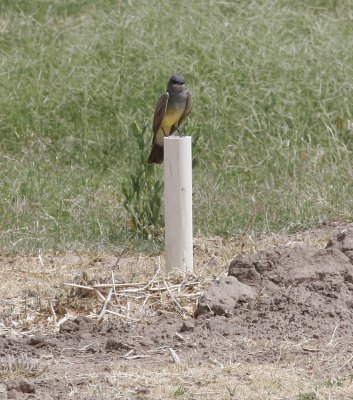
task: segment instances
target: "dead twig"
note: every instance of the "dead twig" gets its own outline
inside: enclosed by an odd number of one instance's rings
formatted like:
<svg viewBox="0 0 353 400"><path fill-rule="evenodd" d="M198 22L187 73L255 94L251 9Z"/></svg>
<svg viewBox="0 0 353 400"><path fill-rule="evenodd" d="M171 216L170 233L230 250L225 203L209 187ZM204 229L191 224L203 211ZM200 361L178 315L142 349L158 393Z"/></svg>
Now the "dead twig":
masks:
<svg viewBox="0 0 353 400"><path fill-rule="evenodd" d="M123 356L126 358L130 356L135 350L134 348L130 350Z"/></svg>
<svg viewBox="0 0 353 400"><path fill-rule="evenodd" d="M66 349L66 347L61 350L61 354L62 353L65 351L83 352L85 352L89 350L89 349L92 345L93 344L88 344L83 347L81 348L73 348L67 347Z"/></svg>
<svg viewBox="0 0 353 400"><path fill-rule="evenodd" d="M76 284L70 283L64 283L64 285L81 289L95 292L102 301L106 301L104 300L106 299L98 289L94 286L89 286Z"/></svg>
<svg viewBox="0 0 353 400"><path fill-rule="evenodd" d="M333 343L334 337L336 333L337 329L339 325L339 323L337 323L335 327L331 336L331 338L327 345L329 346L333 346Z"/></svg>
<svg viewBox="0 0 353 400"><path fill-rule="evenodd" d="M117 293L118 295L126 293L137 293L146 291L155 292L161 292L166 291L168 290L164 287L150 287L150 283L146 283L144 287L140 287L135 289L131 289L119 290ZM176 289L187 288L195 286L201 283L198 281L193 281L195 282L190 282L174 285L170 285L169 288L172 289ZM95 285L91 287L89 286L82 286L78 285L77 287L80 287L84 289L87 288L88 290L92 290L92 288L99 288L97 287L106 288L112 288L114 284L104 284L104 286L101 286ZM115 284L115 287L118 288L120 284ZM66 284L64 285L74 286L74 284Z"/></svg>
<svg viewBox="0 0 353 400"><path fill-rule="evenodd" d="M124 284L118 283L107 283L94 285L90 286L84 285L79 285L75 283L64 283L65 286L75 287L79 289L83 289L93 291L96 289L107 289L115 287L116 289L123 288L137 288L135 289L131 289L119 290L119 294L122 293L135 293L147 291L156 292L164 292L168 290L164 287L150 287L150 286L155 278L155 276L150 282L146 283L122 283ZM170 285L169 289L180 289L184 287L187 288L199 285L201 283L198 281L191 282L181 283L177 285Z"/></svg>
<svg viewBox="0 0 353 400"><path fill-rule="evenodd" d="M105 297L103 295L98 289L94 288L93 287L94 291L100 299L101 300L104 302L105 302Z"/></svg>
<svg viewBox="0 0 353 400"><path fill-rule="evenodd" d="M139 283L115 283L115 280L113 283L101 284L96 284L91 287L96 288L110 288L113 286L115 286L117 288L128 288L130 287L135 288L133 287L139 288L147 284L143 282ZM69 285L73 285L71 284L66 284Z"/></svg>
<svg viewBox="0 0 353 400"><path fill-rule="evenodd" d="M181 362L180 358L179 357L175 351L176 350L174 350L171 348L169 348L169 350L171 354L173 359L176 364L180 364Z"/></svg>
<svg viewBox="0 0 353 400"><path fill-rule="evenodd" d="M90 285L71 283L65 283L65 285L71 287L96 293L98 298L104 303L97 317L97 322L101 323L104 317L107 313L126 319L137 322L142 320L130 317L130 312L132 311L139 316L145 316L152 313L164 299L163 293L167 292L168 302L173 305L177 312L182 316L188 315L181 305L181 301L187 301L199 297L195 290L199 291L200 280L189 282L185 281L177 284L173 284L160 277L161 271L161 265L160 258L158 258L158 264L153 276L148 282L130 283L117 283L114 275L114 271L111 271L111 282L104 284L96 284ZM101 292L102 289L109 289L109 292L104 296ZM134 309L130 310L130 298ZM139 302L139 312L136 313L136 307Z"/></svg>
<svg viewBox="0 0 353 400"><path fill-rule="evenodd" d="M187 339L179 333L177 332L175 332L175 336L181 340L184 341Z"/></svg>
<svg viewBox="0 0 353 400"><path fill-rule="evenodd" d="M101 323L105 314L107 310L107 307L109 303L111 300L113 292L113 288L111 288L108 294L104 304L101 311L100 315L98 317L97 322L100 323Z"/></svg>
<svg viewBox="0 0 353 400"><path fill-rule="evenodd" d="M164 283L169 295L173 301L173 302L175 305L176 309L180 312L182 316L185 316L185 313L183 309L179 303L176 299L175 297L168 286L168 284L164 279L163 281Z"/></svg>
<svg viewBox="0 0 353 400"><path fill-rule="evenodd" d="M52 316L53 324L55 325L57 324L57 320L55 311L51 300L49 300L49 305Z"/></svg>
<svg viewBox="0 0 353 400"><path fill-rule="evenodd" d="M161 266L160 263L160 257L158 257L158 267L156 272L152 279L142 288L142 290L146 290L146 289L150 288L150 287L157 277L158 276L160 275Z"/></svg>
<svg viewBox="0 0 353 400"><path fill-rule="evenodd" d="M135 359L142 358L150 358L150 356L148 355L136 355L132 356L129 356L125 358L129 360Z"/></svg>
<svg viewBox="0 0 353 400"><path fill-rule="evenodd" d="M135 322L139 322L139 320L128 316L126 315L121 314L111 310L106 310L106 314L107 313L123 318L126 318L130 320Z"/></svg>
<svg viewBox="0 0 353 400"><path fill-rule="evenodd" d="M116 286L114 274L114 271L111 271L112 275L113 291L113 292L115 296L116 297L117 297L116 290Z"/></svg>
<svg viewBox="0 0 353 400"><path fill-rule="evenodd" d="M353 355L349 357L341 366L337 371L340 371L341 370L348 364L353 360Z"/></svg>

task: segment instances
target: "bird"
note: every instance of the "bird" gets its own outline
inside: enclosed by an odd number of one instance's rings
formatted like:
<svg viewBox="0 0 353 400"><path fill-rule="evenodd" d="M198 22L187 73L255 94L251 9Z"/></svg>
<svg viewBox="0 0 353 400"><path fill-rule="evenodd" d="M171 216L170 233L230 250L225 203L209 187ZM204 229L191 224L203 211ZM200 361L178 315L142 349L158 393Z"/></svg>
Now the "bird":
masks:
<svg viewBox="0 0 353 400"><path fill-rule="evenodd" d="M169 79L166 91L159 99L155 108L153 123L153 133L152 148L147 161L148 164L159 164L163 163L164 155L164 137L167 137L175 132L180 126L189 114L192 108L192 95L190 91L186 90L184 77L180 74L173 74Z"/></svg>

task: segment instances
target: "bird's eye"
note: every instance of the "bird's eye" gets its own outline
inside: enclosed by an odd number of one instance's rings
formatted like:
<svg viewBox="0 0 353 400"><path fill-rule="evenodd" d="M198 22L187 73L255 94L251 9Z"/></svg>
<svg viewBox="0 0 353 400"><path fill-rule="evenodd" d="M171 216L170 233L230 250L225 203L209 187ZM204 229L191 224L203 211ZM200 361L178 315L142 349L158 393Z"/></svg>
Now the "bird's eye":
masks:
<svg viewBox="0 0 353 400"><path fill-rule="evenodd" d="M182 85L185 83L182 81L176 80L172 80L172 83L178 85Z"/></svg>

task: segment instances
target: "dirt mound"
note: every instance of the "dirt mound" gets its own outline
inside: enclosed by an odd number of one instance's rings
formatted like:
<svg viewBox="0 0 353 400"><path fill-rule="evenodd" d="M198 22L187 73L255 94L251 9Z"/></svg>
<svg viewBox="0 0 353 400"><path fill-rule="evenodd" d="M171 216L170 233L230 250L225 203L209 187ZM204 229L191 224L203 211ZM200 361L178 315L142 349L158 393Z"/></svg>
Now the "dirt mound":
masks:
<svg viewBox="0 0 353 400"><path fill-rule="evenodd" d="M217 315L232 315L232 311L244 303L255 298L255 292L247 285L238 281L234 276L230 276L228 277L217 280L207 291L203 296L196 311L196 316L206 314L210 311Z"/></svg>
<svg viewBox="0 0 353 400"><path fill-rule="evenodd" d="M293 248L281 246L276 247L248 256L238 256L230 263L228 281L223 280L213 284L201 298L197 311L197 315L213 314L218 315L233 315L239 317L239 326L244 326L243 319L250 323L250 330L260 330L270 337L279 332L294 340L309 334L315 336L331 333L335 324L340 324L340 329L347 333L353 332L353 231L346 231L338 235L329 241L325 249L318 250L312 247L298 246ZM240 284L243 293L254 293L257 295L235 298L231 291L239 291ZM219 287L228 288L222 292ZM233 277L234 281L229 281L229 277Z"/></svg>

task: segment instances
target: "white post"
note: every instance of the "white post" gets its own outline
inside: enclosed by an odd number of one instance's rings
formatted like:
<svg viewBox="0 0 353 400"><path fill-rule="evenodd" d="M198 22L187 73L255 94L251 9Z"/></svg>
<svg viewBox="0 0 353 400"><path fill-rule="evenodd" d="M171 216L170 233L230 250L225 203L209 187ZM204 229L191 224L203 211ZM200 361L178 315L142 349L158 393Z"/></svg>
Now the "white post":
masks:
<svg viewBox="0 0 353 400"><path fill-rule="evenodd" d="M172 136L164 138L164 189L165 211L165 241L166 267L167 271L180 270L187 272L193 272L193 242L192 219L192 163L191 140L191 136L181 137Z"/></svg>

